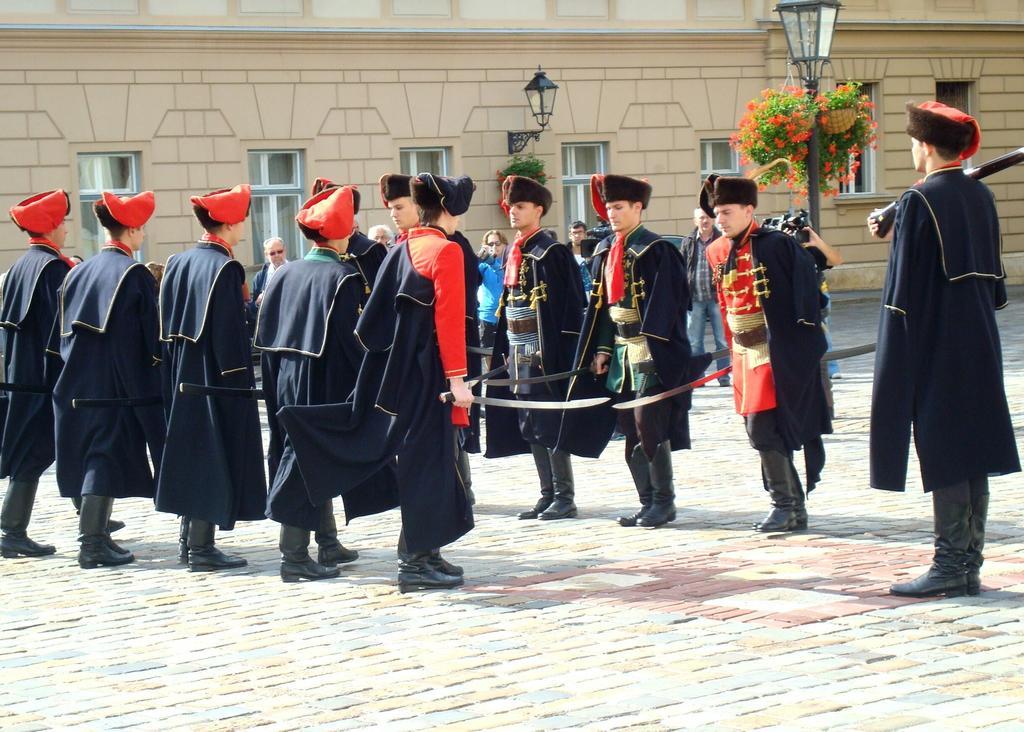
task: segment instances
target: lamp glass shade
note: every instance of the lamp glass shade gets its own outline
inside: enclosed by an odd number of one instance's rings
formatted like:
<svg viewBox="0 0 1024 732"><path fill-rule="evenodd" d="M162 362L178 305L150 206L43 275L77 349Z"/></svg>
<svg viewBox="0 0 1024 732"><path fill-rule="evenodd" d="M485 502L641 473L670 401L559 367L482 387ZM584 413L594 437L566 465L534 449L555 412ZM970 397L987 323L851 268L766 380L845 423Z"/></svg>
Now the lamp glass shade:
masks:
<svg viewBox="0 0 1024 732"><path fill-rule="evenodd" d="M524 89L532 114L542 129L547 127L552 115L557 91L559 87L547 77L545 73L538 66L538 70Z"/></svg>
<svg viewBox="0 0 1024 732"><path fill-rule="evenodd" d="M833 37L840 3L835 0L783 0L775 8L781 20L791 58L795 63L827 60L830 56Z"/></svg>

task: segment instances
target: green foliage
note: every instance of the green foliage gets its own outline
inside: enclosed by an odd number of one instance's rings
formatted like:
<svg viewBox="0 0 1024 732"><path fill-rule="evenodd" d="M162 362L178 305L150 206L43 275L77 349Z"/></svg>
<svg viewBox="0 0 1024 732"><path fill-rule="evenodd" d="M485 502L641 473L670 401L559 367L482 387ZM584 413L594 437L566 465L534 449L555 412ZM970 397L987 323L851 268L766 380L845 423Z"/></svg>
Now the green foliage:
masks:
<svg viewBox="0 0 1024 732"><path fill-rule="evenodd" d="M543 185L547 180L544 162L532 154L523 155L515 154L509 160L503 169L496 171L499 183L503 182L506 177L514 175L532 179Z"/></svg>

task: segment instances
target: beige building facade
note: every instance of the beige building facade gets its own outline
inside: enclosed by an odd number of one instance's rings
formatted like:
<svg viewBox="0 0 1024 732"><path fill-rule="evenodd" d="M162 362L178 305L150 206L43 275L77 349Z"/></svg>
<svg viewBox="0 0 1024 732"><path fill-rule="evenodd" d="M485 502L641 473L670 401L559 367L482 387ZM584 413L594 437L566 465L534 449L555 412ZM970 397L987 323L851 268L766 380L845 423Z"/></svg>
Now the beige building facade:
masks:
<svg viewBox="0 0 1024 732"><path fill-rule="evenodd" d="M386 171L467 173L477 181L477 192L463 228L475 243L488 228L507 228L498 207L497 171L508 162L507 132L534 128L522 88L539 64L559 87L550 128L526 149L544 161L556 202L545 222L564 237L567 224L577 217L591 221L585 183L593 171L646 176L654 186L648 226L661 233L688 233L702 174L739 169L727 142L751 98L786 81L786 47L772 3L756 0L311 0L3 0L0 4L0 201L8 207L33 192L62 186L73 195L68 250L86 256L102 243L88 207L102 188L157 191L157 211L147 230L144 258L162 260L189 245L200 234L187 195L250 181L255 191L250 237L236 252L244 263L259 262L263 238L280 234L297 256L303 248L291 218L316 176L359 185L363 194L360 227L390 222L376 192L376 179ZM832 274L833 287L880 287L888 245L869 239L863 222L869 211L890 201L919 176L909 169L909 142L903 131L905 101L939 97L965 105L980 120L984 142L976 163L1024 145L1024 2L1012 0L845 0L833 48L832 76L823 85L849 79L864 82L878 105L879 148L868 156L856 185L822 203L822 235L840 247L847 263ZM1024 165L988 179L999 204L1007 266L1016 281L1024 275ZM24 237L9 221L0 225L0 267L8 267L24 248ZM762 213L785 211L790 201L781 191L770 191L763 196Z"/></svg>

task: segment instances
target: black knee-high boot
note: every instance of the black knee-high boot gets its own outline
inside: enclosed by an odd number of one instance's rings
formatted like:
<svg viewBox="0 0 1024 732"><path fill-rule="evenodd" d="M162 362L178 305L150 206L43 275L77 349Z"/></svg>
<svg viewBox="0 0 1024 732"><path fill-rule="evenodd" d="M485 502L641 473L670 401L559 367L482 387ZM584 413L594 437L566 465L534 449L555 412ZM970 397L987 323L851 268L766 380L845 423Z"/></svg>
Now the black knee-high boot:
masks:
<svg viewBox="0 0 1024 732"><path fill-rule="evenodd" d="M986 477L970 481L971 501L971 514L970 518L971 538L967 554L967 568L966 589L968 595L977 595L981 592L980 570L984 560L982 553L984 548L989 498L988 481Z"/></svg>
<svg viewBox="0 0 1024 732"><path fill-rule="evenodd" d="M889 592L894 595L914 597L947 596L961 596L967 591L968 551L972 536L970 519L971 505L968 494L966 501L952 500L951 491L943 490L932 490L934 516L935 548L931 567L923 574L910 582L893 584Z"/></svg>
<svg viewBox="0 0 1024 732"><path fill-rule="evenodd" d="M27 534L38 486L38 480L19 480L11 478L0 515L0 555L6 558L25 557L38 557L55 554L55 546L36 543Z"/></svg>
<svg viewBox="0 0 1024 732"><path fill-rule="evenodd" d="M675 497L671 456L671 446L669 441L664 441L658 447L653 458L650 462L650 476L652 487L652 504L650 510L638 520L638 525L647 528L655 528L675 520L676 516Z"/></svg>
<svg viewBox="0 0 1024 732"><path fill-rule="evenodd" d="M790 456L776 450L760 450L762 474L764 482L770 494L773 508L765 518L753 527L762 532L775 532L790 531L797 528L798 518L796 491L802 491Z"/></svg>
<svg viewBox="0 0 1024 732"><path fill-rule="evenodd" d="M282 525L280 530L279 547L282 557L280 575L283 582L290 583L298 582L302 580L312 581L337 577L341 572L336 565L329 566L313 561L308 552L310 540L310 532L304 528Z"/></svg>
<svg viewBox="0 0 1024 732"><path fill-rule="evenodd" d="M241 557L223 553L214 545L215 535L215 526L210 522L192 517L190 521L188 542L189 546L189 567L191 572L214 571L243 567L247 565L247 560Z"/></svg>
<svg viewBox="0 0 1024 732"><path fill-rule="evenodd" d="M618 517L618 522L622 527L634 527L650 508L652 502L653 488L651 483L650 464L640 445L636 445L631 453L627 463L635 485L640 501L640 509L631 515Z"/></svg>
<svg viewBox="0 0 1024 732"><path fill-rule="evenodd" d="M113 498L93 495L82 496L80 515L80 540L81 544L78 559L79 566L84 569L106 566L115 566L134 562L134 555L113 545L107 533L107 524L113 503Z"/></svg>
<svg viewBox="0 0 1024 732"><path fill-rule="evenodd" d="M345 547L339 542L337 525L333 510L333 501L329 500L321 507L321 514L320 523L315 535L316 542L318 546L318 555L317 562L325 566L331 566L353 562L359 557L358 552Z"/></svg>
<svg viewBox="0 0 1024 732"><path fill-rule="evenodd" d="M578 513L574 500L574 479L571 462L571 454L563 450L549 450L552 479L554 494L554 501L537 518L541 520L553 520L571 518L575 518Z"/></svg>
<svg viewBox="0 0 1024 732"><path fill-rule="evenodd" d="M518 518L522 520L535 519L552 504L554 497L554 488L550 452L542 445L531 443L530 447L535 463L540 483L541 495L533 508L519 513Z"/></svg>

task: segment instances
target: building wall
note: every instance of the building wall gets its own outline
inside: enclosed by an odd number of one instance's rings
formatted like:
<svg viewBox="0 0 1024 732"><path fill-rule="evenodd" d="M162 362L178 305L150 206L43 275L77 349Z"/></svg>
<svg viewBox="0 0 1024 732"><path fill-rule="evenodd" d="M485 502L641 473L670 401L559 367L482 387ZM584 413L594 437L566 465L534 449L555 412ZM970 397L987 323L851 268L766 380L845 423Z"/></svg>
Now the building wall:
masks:
<svg viewBox="0 0 1024 732"><path fill-rule="evenodd" d="M656 190L647 217L652 230L688 232L699 179L699 140L726 137L733 131L748 99L785 79L785 45L768 3L689 0L528 0L510 4L464 0L201 0L7 0L0 20L0 197L11 204L35 191L62 186L72 192L77 219L77 153L99 151L140 153L142 186L157 191L158 211L148 229L147 258L162 259L188 245L199 233L186 197L249 179L246 150L273 148L305 150L305 187L318 175L359 185L364 193L361 227L390 222L374 191L379 175L399 169L399 147L440 145L452 148L451 170L472 175L479 187L464 227L475 242L486 229L503 227L495 172L507 161L506 132L534 127L521 89L538 63L561 88L551 127L531 149L546 163L556 201L548 225L562 229L561 145L566 142L605 142L609 149L608 171L648 177ZM1024 128L1024 3L1002 0L846 0L833 52L835 78L879 82L878 193L825 201L822 219L825 237L841 246L848 263L832 278L841 287L877 286L888 245L868 240L863 222L870 209L887 202L917 177L909 169L903 114L905 100L932 98L936 79L972 81L985 141L978 161L1021 145ZM1024 254L1024 170L1022 166L991 179L1003 219L1005 251ZM24 246L20 231L0 223L0 265L8 266ZM785 210L787 197L771 190L763 197L762 210ZM252 246L243 243L238 252L244 262L253 260ZM78 245L77 220L68 247Z"/></svg>

